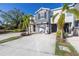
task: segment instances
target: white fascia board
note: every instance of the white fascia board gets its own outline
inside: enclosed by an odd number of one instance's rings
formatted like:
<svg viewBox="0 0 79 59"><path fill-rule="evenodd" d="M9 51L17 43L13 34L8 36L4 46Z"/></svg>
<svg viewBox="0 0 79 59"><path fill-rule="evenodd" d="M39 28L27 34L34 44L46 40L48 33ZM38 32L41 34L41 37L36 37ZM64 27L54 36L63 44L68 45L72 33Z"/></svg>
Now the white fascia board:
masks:
<svg viewBox="0 0 79 59"><path fill-rule="evenodd" d="M39 12L41 10L50 10L50 8L46 8L42 7L35 12L35 13Z"/></svg>
<svg viewBox="0 0 79 59"><path fill-rule="evenodd" d="M51 9L51 11L55 11L63 9L61 8L63 7L58 7L60 8Z"/></svg>

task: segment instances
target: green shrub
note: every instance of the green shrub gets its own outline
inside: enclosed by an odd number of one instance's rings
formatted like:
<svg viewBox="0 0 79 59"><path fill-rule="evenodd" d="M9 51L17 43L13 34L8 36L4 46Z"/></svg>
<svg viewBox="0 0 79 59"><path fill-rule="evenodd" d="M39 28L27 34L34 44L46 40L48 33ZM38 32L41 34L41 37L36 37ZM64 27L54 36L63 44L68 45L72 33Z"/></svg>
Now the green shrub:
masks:
<svg viewBox="0 0 79 59"><path fill-rule="evenodd" d="M21 29L17 29L13 30L13 32L21 32L23 30Z"/></svg>

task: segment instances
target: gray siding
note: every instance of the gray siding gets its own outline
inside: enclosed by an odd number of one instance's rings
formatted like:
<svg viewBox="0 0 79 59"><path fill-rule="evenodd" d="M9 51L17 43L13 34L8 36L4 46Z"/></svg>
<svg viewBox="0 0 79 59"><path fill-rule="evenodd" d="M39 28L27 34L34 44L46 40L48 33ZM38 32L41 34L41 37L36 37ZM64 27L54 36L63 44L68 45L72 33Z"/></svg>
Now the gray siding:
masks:
<svg viewBox="0 0 79 59"><path fill-rule="evenodd" d="M35 16L36 23L47 23L48 22L50 17L49 18L50 14L49 10L44 11L46 10L40 10ZM42 12L43 12L43 13L42 14Z"/></svg>

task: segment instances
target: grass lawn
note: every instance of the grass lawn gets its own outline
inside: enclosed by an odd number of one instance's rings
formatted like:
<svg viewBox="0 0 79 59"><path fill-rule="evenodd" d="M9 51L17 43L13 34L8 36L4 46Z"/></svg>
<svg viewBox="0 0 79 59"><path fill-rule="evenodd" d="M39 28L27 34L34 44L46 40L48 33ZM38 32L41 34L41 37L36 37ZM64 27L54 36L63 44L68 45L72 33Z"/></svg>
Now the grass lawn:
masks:
<svg viewBox="0 0 79 59"><path fill-rule="evenodd" d="M66 43L56 42L55 55L59 55L59 56L79 56L79 54L77 52L74 47L69 43L67 42ZM60 50L59 46L64 46L64 47L67 47L69 49L69 51L65 51L65 50ZM70 52L69 52L70 51Z"/></svg>
<svg viewBox="0 0 79 59"><path fill-rule="evenodd" d="M22 32L23 30L22 29L18 29L10 30L6 30L2 29L1 31L0 29L0 34L10 33L11 31L11 33L18 32Z"/></svg>
<svg viewBox="0 0 79 59"><path fill-rule="evenodd" d="M0 44L4 43L15 40L20 38L24 36L13 36L15 37L11 37L6 39L0 40Z"/></svg>

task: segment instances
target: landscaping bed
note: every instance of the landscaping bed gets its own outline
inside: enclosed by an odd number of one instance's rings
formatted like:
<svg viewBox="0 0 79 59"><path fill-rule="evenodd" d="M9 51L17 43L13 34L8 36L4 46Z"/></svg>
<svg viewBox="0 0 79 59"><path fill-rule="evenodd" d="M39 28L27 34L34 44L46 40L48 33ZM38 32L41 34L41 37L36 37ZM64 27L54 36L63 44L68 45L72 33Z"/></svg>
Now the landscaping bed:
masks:
<svg viewBox="0 0 79 59"><path fill-rule="evenodd" d="M11 41L16 40L24 36L13 36L15 37L11 37L6 39L0 40L0 44L5 43Z"/></svg>
<svg viewBox="0 0 79 59"><path fill-rule="evenodd" d="M0 34L2 34L7 33L12 31L4 30L0 30Z"/></svg>
<svg viewBox="0 0 79 59"><path fill-rule="evenodd" d="M55 54L55 55L64 56L79 56L79 55L75 49L71 44L67 42L63 43L57 41L56 43ZM65 47L70 51L63 50L62 48L62 50L58 47L61 46Z"/></svg>
<svg viewBox="0 0 79 59"><path fill-rule="evenodd" d="M20 29L17 29L13 30L0 30L0 34L3 34L13 32L22 32L22 30Z"/></svg>

